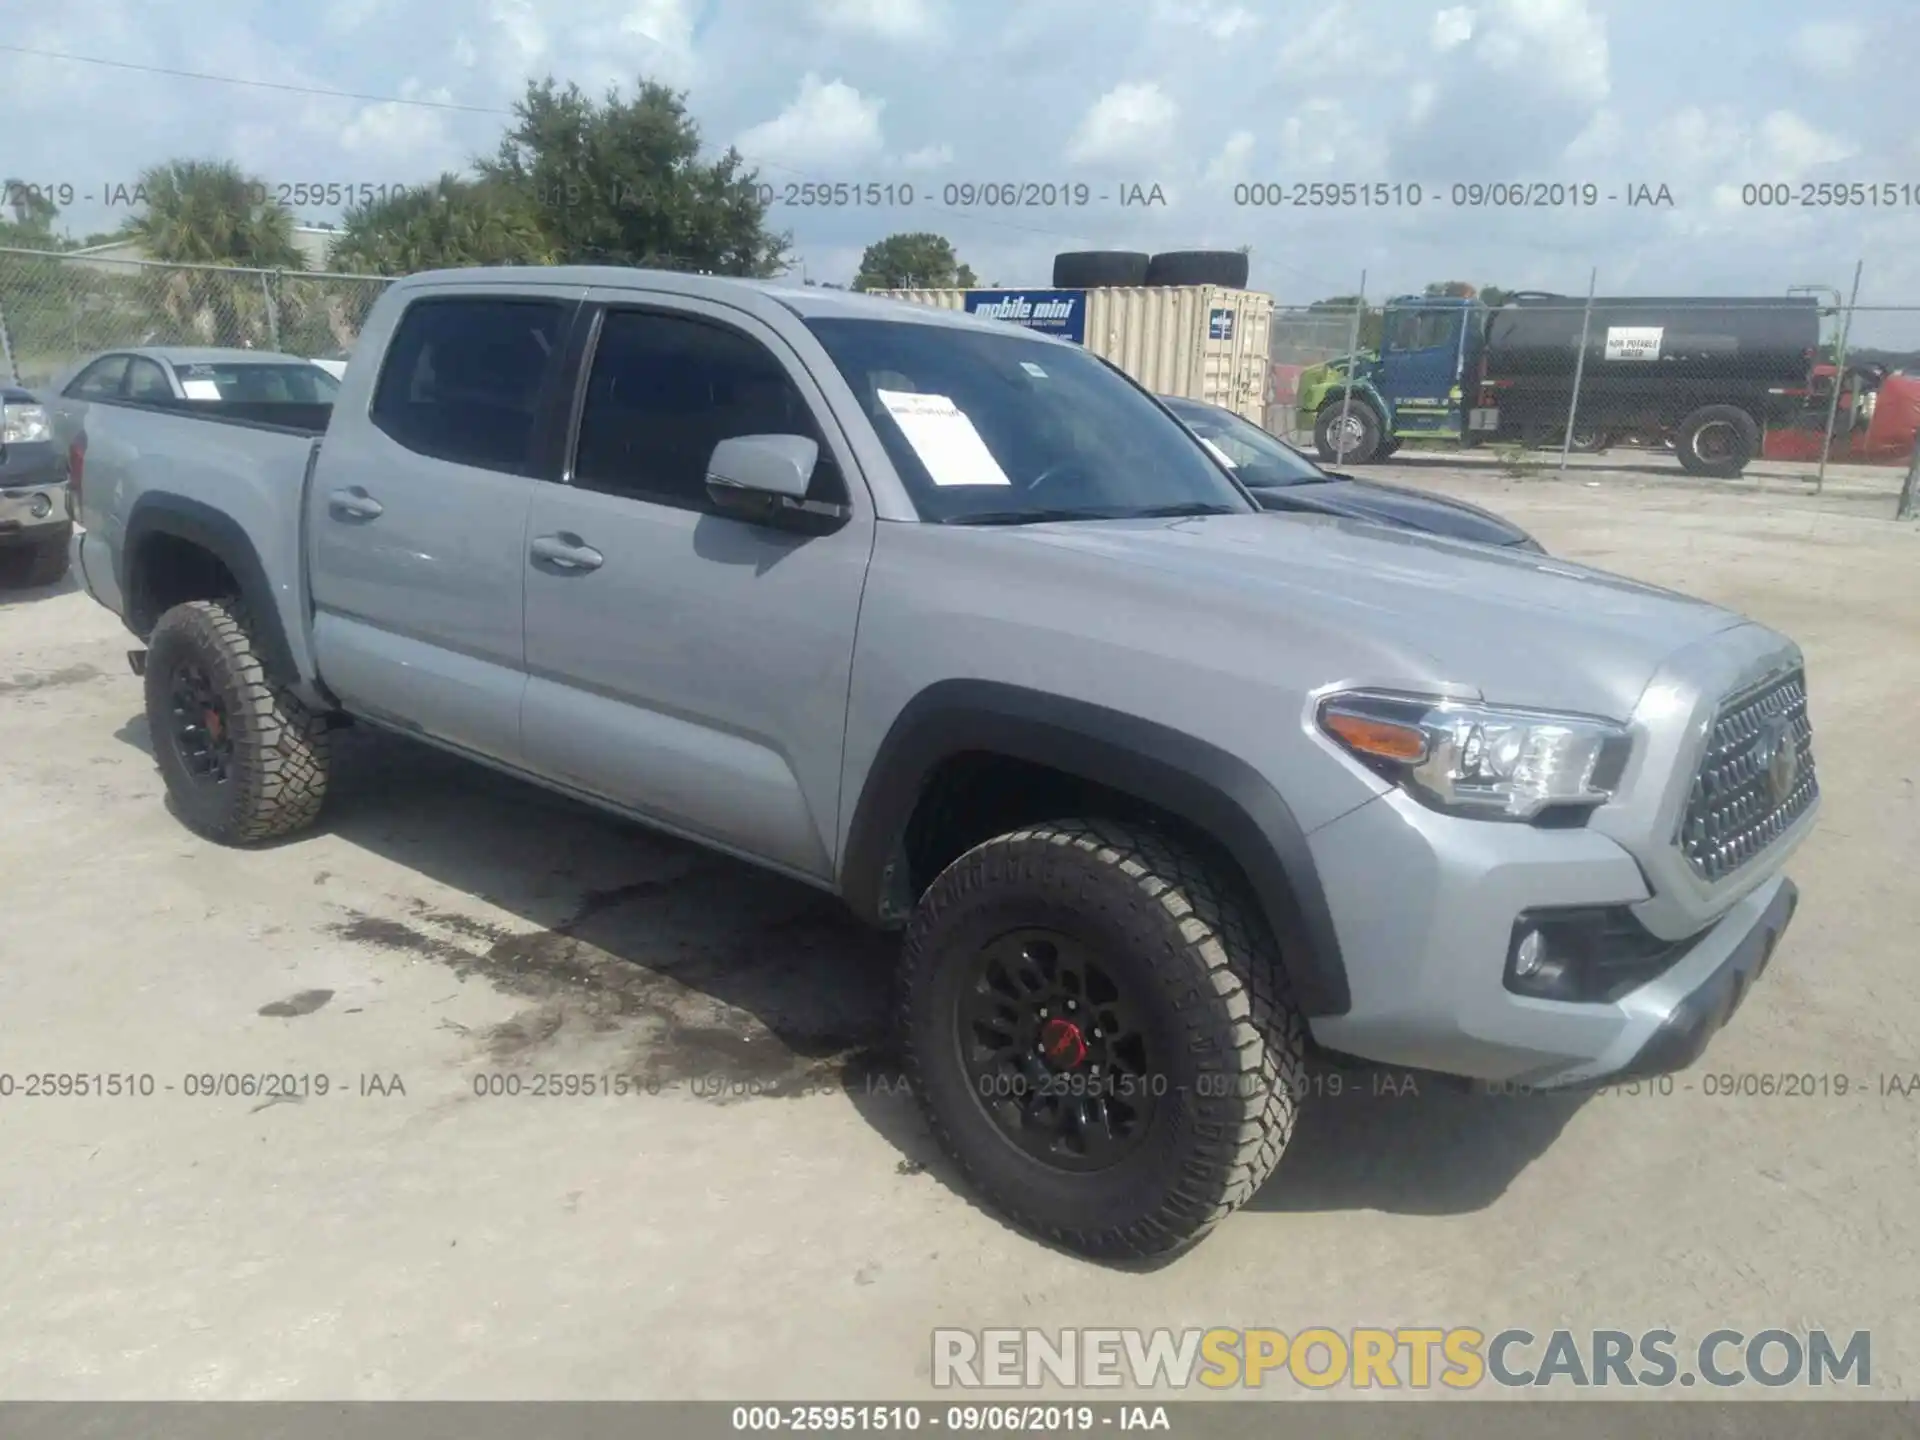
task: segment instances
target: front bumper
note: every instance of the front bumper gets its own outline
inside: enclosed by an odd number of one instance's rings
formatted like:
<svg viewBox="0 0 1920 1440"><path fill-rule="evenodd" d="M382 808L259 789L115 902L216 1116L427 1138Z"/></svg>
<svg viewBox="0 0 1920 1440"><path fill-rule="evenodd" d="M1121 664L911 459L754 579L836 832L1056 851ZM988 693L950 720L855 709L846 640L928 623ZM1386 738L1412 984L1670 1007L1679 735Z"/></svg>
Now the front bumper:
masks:
<svg viewBox="0 0 1920 1440"><path fill-rule="evenodd" d="M1665 1072L1691 1064L1746 996L1771 957L1797 902L1797 891L1776 866L1681 944L1667 968L1615 998L1592 1002L1541 999L1509 989L1505 973L1516 920L1525 911L1556 907L1639 908L1650 898L1642 868L1615 840L1590 828L1546 829L1440 815L1397 792L1378 797L1308 838L1331 905L1353 1000L1346 1014L1312 1019L1313 1038L1327 1049L1373 1061L1454 1076L1548 1088Z"/></svg>
<svg viewBox="0 0 1920 1440"><path fill-rule="evenodd" d="M33 543L44 537L50 537L70 523L65 475L57 464L22 464L10 455L7 464L0 468L0 546L12 543Z"/></svg>

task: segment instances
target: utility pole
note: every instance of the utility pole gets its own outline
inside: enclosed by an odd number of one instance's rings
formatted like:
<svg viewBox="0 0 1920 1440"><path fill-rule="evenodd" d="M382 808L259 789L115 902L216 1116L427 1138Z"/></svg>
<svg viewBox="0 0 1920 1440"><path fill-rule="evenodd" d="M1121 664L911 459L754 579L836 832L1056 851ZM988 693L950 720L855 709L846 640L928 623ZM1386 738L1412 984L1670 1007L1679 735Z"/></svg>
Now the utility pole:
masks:
<svg viewBox="0 0 1920 1440"><path fill-rule="evenodd" d="M1580 392L1583 381L1593 307L1597 283L1597 266L1590 269L1590 280L1583 317L1580 342L1577 357L1558 473L1563 477L1567 468L1576 422Z"/></svg>
<svg viewBox="0 0 1920 1440"><path fill-rule="evenodd" d="M1856 305L1864 261L1858 261L1853 279L1851 294L1844 312L1836 344L1835 367L1820 460L1816 476L1816 494L1823 492L1824 479L1831 449L1841 386L1845 376L1846 356L1851 323ZM1850 405L1850 422L1854 411Z"/></svg>
<svg viewBox="0 0 1920 1440"><path fill-rule="evenodd" d="M1362 318L1366 308L1365 299L1367 272L1363 269L1351 319L1343 394L1339 419L1336 429L1335 464L1343 463L1349 446L1348 432L1354 376L1356 368Z"/></svg>
<svg viewBox="0 0 1920 1440"><path fill-rule="evenodd" d="M1903 483L1896 512L1896 519L1909 520L1920 517L1920 434L1915 437L1914 448Z"/></svg>

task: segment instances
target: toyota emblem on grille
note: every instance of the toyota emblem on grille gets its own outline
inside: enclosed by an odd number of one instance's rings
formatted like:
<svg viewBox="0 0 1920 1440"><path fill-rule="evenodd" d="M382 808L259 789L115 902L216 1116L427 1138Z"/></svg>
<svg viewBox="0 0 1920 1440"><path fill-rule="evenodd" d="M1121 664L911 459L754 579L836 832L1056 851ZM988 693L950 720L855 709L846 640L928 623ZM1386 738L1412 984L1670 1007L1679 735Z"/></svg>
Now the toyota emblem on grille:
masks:
<svg viewBox="0 0 1920 1440"><path fill-rule="evenodd" d="M1798 783L1800 771L1800 754L1791 719L1783 715L1774 717L1768 722L1755 743L1751 755L1757 770L1765 777L1771 802L1776 806L1784 804Z"/></svg>

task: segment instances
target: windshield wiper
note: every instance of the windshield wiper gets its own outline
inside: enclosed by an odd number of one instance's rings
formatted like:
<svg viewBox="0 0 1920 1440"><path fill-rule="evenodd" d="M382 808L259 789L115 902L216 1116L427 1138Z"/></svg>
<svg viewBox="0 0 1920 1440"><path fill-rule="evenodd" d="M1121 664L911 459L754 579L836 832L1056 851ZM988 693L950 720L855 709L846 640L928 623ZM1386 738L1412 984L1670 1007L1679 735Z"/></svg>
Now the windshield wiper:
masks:
<svg viewBox="0 0 1920 1440"><path fill-rule="evenodd" d="M1024 510L981 511L942 517L939 523L955 525L1008 525L1072 520L1120 518L1125 512L1097 509L1036 508Z"/></svg>
<svg viewBox="0 0 1920 1440"><path fill-rule="evenodd" d="M1171 518L1242 513L1237 509L1214 502L1196 501L1125 511L1124 518Z"/></svg>

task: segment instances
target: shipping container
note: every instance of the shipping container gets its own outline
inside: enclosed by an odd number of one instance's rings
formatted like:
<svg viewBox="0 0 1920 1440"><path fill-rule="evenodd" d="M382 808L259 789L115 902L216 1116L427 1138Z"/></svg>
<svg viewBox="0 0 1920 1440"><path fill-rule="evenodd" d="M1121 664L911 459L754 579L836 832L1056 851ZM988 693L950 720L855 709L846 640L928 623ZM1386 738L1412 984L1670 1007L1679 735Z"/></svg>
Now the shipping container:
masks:
<svg viewBox="0 0 1920 1440"><path fill-rule="evenodd" d="M1266 293L1213 286L1006 290L1000 289L881 290L873 294L1003 320L1079 344L1114 363L1149 390L1224 406L1260 425L1266 418L1269 381L1269 332L1273 300Z"/></svg>

